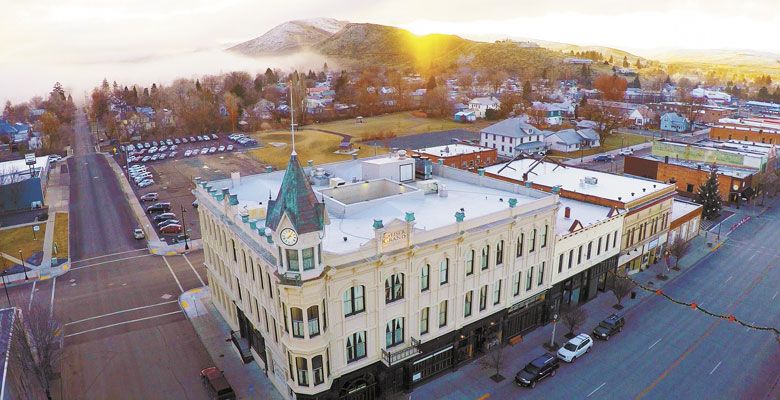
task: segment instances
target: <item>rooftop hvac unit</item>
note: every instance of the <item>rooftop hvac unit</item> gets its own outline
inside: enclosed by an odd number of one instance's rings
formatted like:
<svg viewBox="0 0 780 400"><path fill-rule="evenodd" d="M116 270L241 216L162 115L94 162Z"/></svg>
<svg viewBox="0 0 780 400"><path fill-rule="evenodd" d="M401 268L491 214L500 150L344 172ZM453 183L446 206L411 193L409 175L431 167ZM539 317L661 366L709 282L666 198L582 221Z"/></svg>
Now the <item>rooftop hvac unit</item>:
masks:
<svg viewBox="0 0 780 400"><path fill-rule="evenodd" d="M422 190L424 194L433 194L439 192L439 184L437 180L430 179L428 180L418 181L416 185L420 190Z"/></svg>
<svg viewBox="0 0 780 400"><path fill-rule="evenodd" d="M593 176L585 176L581 181L581 183L589 185L597 185L599 179Z"/></svg>
<svg viewBox="0 0 780 400"><path fill-rule="evenodd" d="M342 186L345 185L345 181L341 178L336 177L329 179L329 187L333 188L338 186Z"/></svg>

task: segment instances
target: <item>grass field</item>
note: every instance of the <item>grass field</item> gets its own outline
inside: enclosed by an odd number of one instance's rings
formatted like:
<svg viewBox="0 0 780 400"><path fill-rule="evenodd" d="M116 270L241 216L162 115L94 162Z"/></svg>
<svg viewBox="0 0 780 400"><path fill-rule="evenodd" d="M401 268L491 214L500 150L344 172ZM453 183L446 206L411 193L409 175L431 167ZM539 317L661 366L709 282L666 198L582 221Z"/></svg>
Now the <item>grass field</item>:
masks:
<svg viewBox="0 0 780 400"><path fill-rule="evenodd" d="M69 249L69 239L68 232L69 214L65 212L57 212L55 215L55 222L54 229L53 244L57 246L57 250L56 255L53 251L52 257L67 258Z"/></svg>
<svg viewBox="0 0 780 400"><path fill-rule="evenodd" d="M556 151L550 151L549 153L551 156L563 158L573 158L580 157L581 154L585 156L595 154L626 147L637 145L651 140L651 138L645 136L630 134L621 133L609 135L599 148L587 149L581 152L577 151L568 153Z"/></svg>
<svg viewBox="0 0 780 400"><path fill-rule="evenodd" d="M339 147L341 136L307 129L303 130L296 132L296 150L300 164L305 165L308 160L313 160L315 164L322 164L352 159L351 155L333 154ZM284 169L289 159L291 138L289 132L283 131L273 131L252 134L263 144L262 148L249 150L248 154L259 161L272 165L278 169ZM385 153L386 150L354 142L355 149L359 148L358 157L366 157ZM270 143L284 143L285 147L276 147Z"/></svg>
<svg viewBox="0 0 780 400"><path fill-rule="evenodd" d="M19 258L19 250L21 250L24 258L29 258L33 253L42 251L43 244L46 227L45 223L38 224L40 230L33 235L33 230L32 226L26 226L18 228L3 230L0 231L0 251L13 257ZM4 269L11 266L11 262L4 259L0 262L0 266ZM33 239L35 236L36 240Z"/></svg>

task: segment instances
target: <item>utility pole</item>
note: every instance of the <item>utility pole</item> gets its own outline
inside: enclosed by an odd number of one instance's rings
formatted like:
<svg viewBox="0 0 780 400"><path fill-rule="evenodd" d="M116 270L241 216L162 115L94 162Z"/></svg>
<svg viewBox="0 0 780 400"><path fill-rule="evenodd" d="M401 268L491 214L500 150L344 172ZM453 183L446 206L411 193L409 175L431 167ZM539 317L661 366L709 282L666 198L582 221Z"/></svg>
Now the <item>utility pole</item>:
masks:
<svg viewBox="0 0 780 400"><path fill-rule="evenodd" d="M187 234L185 218L186 210L183 205L180 204L180 207L182 216L181 218L183 231L184 235L185 245L185 251L189 250L188 241L188 234Z"/></svg>

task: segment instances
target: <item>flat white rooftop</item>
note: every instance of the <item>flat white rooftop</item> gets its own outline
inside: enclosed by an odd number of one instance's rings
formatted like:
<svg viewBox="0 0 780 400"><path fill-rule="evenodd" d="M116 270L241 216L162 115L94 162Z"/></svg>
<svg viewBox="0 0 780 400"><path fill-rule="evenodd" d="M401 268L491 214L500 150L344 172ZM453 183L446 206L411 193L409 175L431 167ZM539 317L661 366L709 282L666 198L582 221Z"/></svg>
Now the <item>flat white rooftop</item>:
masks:
<svg viewBox="0 0 780 400"><path fill-rule="evenodd" d="M530 173L530 167L538 161L530 158L511 162L508 167L499 172L507 163L498 164L486 168L484 172L523 182L523 174L528 171L527 181L549 187L559 186L563 189L569 191L620 202L629 202L655 192L660 192L671 185L639 177L618 175L568 166L563 166L548 162L539 162ZM590 178L596 178L596 183L587 183L594 181Z"/></svg>
<svg viewBox="0 0 780 400"><path fill-rule="evenodd" d="M494 150L486 147L464 144L449 144L451 145L438 146L418 149L413 151L418 153L432 155L438 157L448 157L467 154L477 153Z"/></svg>
<svg viewBox="0 0 780 400"><path fill-rule="evenodd" d="M671 221L674 221L679 218L693 211L702 206L698 204L685 201L675 198L672 204L671 215Z"/></svg>
<svg viewBox="0 0 780 400"><path fill-rule="evenodd" d="M556 234L561 235L565 235L569 233L569 229L575 221L579 221L582 225L583 229L609 219L610 207L559 197L560 207L558 208L556 226ZM570 210L570 218L565 218L565 212L567 206Z"/></svg>
<svg viewBox="0 0 780 400"><path fill-rule="evenodd" d="M398 193L387 190L388 196L367 198L363 203L351 198L346 206L352 208L342 216L326 201L329 223L325 226L324 251L342 254L354 251L374 238L373 222L376 218L382 220L385 226L395 219L404 220L406 212L413 212L415 217L415 229L429 230L455 224L455 213L464 209L466 222L509 208L509 198L516 198L518 207L552 195L548 193L516 187L519 193L434 175L431 179L438 182L438 190L446 190L446 198L437 193L427 194L426 181L395 183ZM252 209L260 204L267 205L269 197L276 198L285 171L276 172L242 177L235 187L230 179L208 182L216 189L229 188L232 195L236 194L239 202L238 208ZM348 190L351 185L368 185L362 180L361 163L365 161L371 163L386 160L386 155L375 159L350 161L314 166L324 169L328 176L341 178L347 183L335 190ZM466 172L460 171L472 178L494 183L496 187L500 186L511 187L508 183ZM312 187L320 200L324 194L333 193L333 189L326 185ZM264 226L265 220L257 223L258 227ZM311 168L303 168L308 173ZM402 187L410 187L412 192Z"/></svg>

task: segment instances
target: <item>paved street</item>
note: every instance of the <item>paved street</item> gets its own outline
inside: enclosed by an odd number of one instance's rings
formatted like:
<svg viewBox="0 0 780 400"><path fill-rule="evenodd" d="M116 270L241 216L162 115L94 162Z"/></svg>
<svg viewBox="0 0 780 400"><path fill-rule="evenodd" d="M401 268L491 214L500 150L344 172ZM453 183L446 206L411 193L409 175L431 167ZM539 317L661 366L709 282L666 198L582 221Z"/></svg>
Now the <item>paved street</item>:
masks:
<svg viewBox="0 0 780 400"><path fill-rule="evenodd" d="M137 241L130 236L130 228L136 224L114 175L102 155L96 154L82 114L77 127L75 154L69 162L71 178L71 271L54 279L8 288L13 305L25 308L32 302L38 302L51 309L64 326L64 355L61 366L62 378L55 388L55 397L62 399L207 399L207 395L199 379L199 370L214 364L177 303L177 298L183 291L202 286L206 277L202 252L165 257L150 255L143 241Z"/></svg>
<svg viewBox="0 0 780 400"><path fill-rule="evenodd" d="M474 399L488 393L492 399L538 398L553 399L591 398L608 399L776 399L780 394L780 346L772 334L747 329L737 324L707 316L654 295L649 295L626 312L627 325L623 332L607 342L597 341L590 353L572 364L562 365L555 377L543 381L533 390L516 387L511 381L518 368L544 352L539 343L550 335L550 327L541 328L527 336L524 343L505 350L507 380L495 385L487 378L489 373L473 363L424 385L412 392L412 398ZM780 210L772 210L737 229L723 245L692 268L683 270L680 276L663 287L664 292L679 300L692 301L713 312L730 314L758 325L780 326L780 269L777 262L780 252L775 240L780 234ZM615 298L609 293L604 293L587 306L592 314L590 321L582 330L590 332L597 319L608 314ZM768 242L757 238L772 238Z"/></svg>

